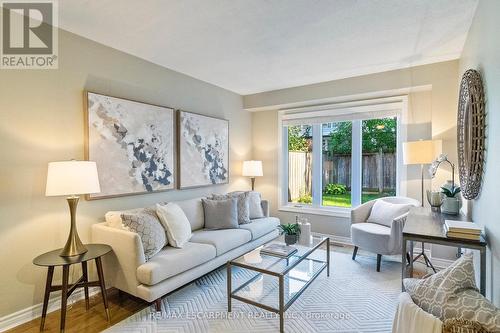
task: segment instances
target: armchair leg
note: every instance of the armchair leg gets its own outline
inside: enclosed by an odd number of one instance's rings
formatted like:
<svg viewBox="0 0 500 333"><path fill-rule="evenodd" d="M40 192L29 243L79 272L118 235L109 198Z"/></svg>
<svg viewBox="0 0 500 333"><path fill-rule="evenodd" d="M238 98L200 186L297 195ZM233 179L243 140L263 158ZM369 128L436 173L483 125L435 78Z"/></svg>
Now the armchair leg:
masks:
<svg viewBox="0 0 500 333"><path fill-rule="evenodd" d="M377 254L377 272L380 272L380 269L382 256L381 254Z"/></svg>
<svg viewBox="0 0 500 333"><path fill-rule="evenodd" d="M359 247L355 246L353 251L352 260L355 260L357 254L358 248Z"/></svg>

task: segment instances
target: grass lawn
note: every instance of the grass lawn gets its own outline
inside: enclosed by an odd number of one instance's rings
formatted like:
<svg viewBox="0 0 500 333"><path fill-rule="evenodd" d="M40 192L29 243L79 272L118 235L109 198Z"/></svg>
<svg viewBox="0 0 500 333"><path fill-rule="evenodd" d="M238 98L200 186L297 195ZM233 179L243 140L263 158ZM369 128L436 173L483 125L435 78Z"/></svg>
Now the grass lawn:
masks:
<svg viewBox="0 0 500 333"><path fill-rule="evenodd" d="M351 193L347 192L346 194L340 195L327 195L323 194L323 201L322 205L325 206L349 207L351 207ZM388 196L388 193L370 193L362 192L362 203L375 199L382 197Z"/></svg>

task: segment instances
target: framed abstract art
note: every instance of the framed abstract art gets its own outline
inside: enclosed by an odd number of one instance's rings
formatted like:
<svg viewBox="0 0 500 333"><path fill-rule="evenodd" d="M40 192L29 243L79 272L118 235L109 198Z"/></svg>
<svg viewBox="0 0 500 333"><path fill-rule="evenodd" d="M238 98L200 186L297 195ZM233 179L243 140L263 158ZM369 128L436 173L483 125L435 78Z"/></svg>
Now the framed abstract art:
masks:
<svg viewBox="0 0 500 333"><path fill-rule="evenodd" d="M181 189L221 184L225 184L229 182L229 122L225 120L184 111L179 111L178 123L179 147L179 186Z"/></svg>
<svg viewBox="0 0 500 333"><path fill-rule="evenodd" d="M101 193L89 195L88 199L97 199L127 195L156 192L174 189L176 177L175 172L176 154L175 145L175 109L90 92L86 92L86 159L97 162Z"/></svg>

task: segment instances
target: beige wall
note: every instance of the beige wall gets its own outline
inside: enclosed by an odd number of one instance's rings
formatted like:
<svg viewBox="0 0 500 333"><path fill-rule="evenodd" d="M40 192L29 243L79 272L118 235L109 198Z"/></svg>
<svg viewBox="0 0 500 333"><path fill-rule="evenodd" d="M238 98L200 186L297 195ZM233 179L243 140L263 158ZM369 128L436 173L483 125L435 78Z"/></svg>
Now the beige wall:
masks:
<svg viewBox="0 0 500 333"><path fill-rule="evenodd" d="M103 214L109 210L145 206L160 201L192 197L231 189L248 188L248 181L240 176L241 161L251 157L251 115L243 109L241 96L214 86L150 63L67 32L60 31L59 70L0 70L0 139L2 150L0 169L0 242L1 246L0 267L0 317L20 310L41 302L45 279L45 270L34 266L31 262L36 255L63 246L68 233L69 213L64 198L44 196L47 165L48 161L83 159L84 155L83 90L88 90L225 118L230 120L230 173L231 185L126 197L79 203L78 222L80 235L84 241L89 241L90 225L103 218Z"/></svg>
<svg viewBox="0 0 500 333"><path fill-rule="evenodd" d="M404 88L427 86L427 90L419 90L409 94L408 105L408 140L429 139L443 139L443 152L448 153L452 161L456 161L456 133L457 87L456 76L458 72L458 60L441 63L334 81L318 84L252 95L244 96L244 108L258 111L253 113L253 159L263 160L265 176L257 181L257 190L262 191L263 196L271 200L273 213L280 217L284 223L293 222L296 213L278 212L278 114L277 109L284 109L288 107L308 104L312 105L334 100L354 100L353 95L374 96L378 92L403 89ZM351 234L349 219L337 217L328 217L310 214L309 219L312 224L313 231L347 237ZM406 182L409 196L420 200L420 166L408 166ZM450 177L450 172L443 169L431 185L437 187ZM451 257L453 250L433 247L433 255L443 258ZM431 187L430 181L426 180L426 188Z"/></svg>
<svg viewBox="0 0 500 333"><path fill-rule="evenodd" d="M459 77L469 68L479 70L482 76L486 95L487 128L486 157L482 190L478 198L473 203L472 213L474 221L484 226L490 247L487 260L487 291L496 306L500 306L500 227L498 203L498 190L500 186L500 155L498 147L500 147L500 44L498 34L500 30L500 22L498 18L500 11L500 1L494 0L480 0L460 61Z"/></svg>

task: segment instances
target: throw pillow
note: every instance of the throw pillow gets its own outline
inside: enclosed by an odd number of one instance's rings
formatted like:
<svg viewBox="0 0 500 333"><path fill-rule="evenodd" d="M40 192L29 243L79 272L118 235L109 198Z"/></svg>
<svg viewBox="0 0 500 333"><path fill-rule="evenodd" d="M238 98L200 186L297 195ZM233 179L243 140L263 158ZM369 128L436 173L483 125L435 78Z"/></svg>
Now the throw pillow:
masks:
<svg viewBox="0 0 500 333"><path fill-rule="evenodd" d="M146 213L135 213L129 214L125 213L121 215L122 224L129 230L140 235L146 261L147 261L161 250L165 246L167 245L165 230L162 226L157 217Z"/></svg>
<svg viewBox="0 0 500 333"><path fill-rule="evenodd" d="M186 216L181 208L177 204L173 203L168 203L165 205L156 204L156 212L167 233L168 243L172 246L177 248L181 248L190 240L191 236L191 226Z"/></svg>
<svg viewBox="0 0 500 333"><path fill-rule="evenodd" d="M249 202L249 198L246 192L233 192L226 194L222 195L218 194L213 194L211 200L226 200L230 198L237 198L237 212L238 216L237 219L239 224L245 224L250 223Z"/></svg>
<svg viewBox="0 0 500 333"><path fill-rule="evenodd" d="M247 195L249 203L249 215L250 219L254 219L265 218L264 213L262 208L261 199L261 194L258 192L252 191L246 192L248 194Z"/></svg>
<svg viewBox="0 0 500 333"><path fill-rule="evenodd" d="M204 209L205 223L205 229L219 229L238 228L237 199L235 198L230 198L226 200L218 200L202 199Z"/></svg>
<svg viewBox="0 0 500 333"><path fill-rule="evenodd" d="M144 213L152 215L153 217L157 217L154 207L148 207L144 208L138 208L119 211L108 211L105 215L105 219L109 227L120 229L126 229L123 223L121 215L124 214L131 214Z"/></svg>
<svg viewBox="0 0 500 333"><path fill-rule="evenodd" d="M393 220L398 217L408 212L413 205L407 204L395 204L381 200L377 200L374 204L372 208L369 216L367 222L375 223L391 227Z"/></svg>
<svg viewBox="0 0 500 333"><path fill-rule="evenodd" d="M409 293L415 303L425 311L430 313L437 317L442 321L453 318L459 318L478 322L486 329L492 331L500 331L500 311L483 297L477 290L474 273L473 260L471 253L460 258L447 268L425 279L404 279L403 283L406 291Z"/></svg>

